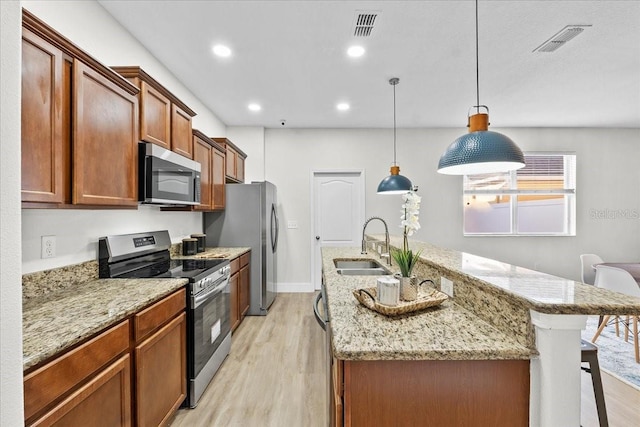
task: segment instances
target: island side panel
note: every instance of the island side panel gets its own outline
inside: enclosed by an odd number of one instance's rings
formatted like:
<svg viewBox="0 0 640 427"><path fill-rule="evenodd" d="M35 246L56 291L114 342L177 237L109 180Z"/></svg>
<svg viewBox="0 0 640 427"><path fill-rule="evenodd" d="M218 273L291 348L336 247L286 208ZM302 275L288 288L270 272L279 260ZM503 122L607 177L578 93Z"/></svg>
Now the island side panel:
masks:
<svg viewBox="0 0 640 427"><path fill-rule="evenodd" d="M344 426L361 426L374 425L379 426L476 426L513 427L529 425L529 360L423 361L344 361Z"/></svg>

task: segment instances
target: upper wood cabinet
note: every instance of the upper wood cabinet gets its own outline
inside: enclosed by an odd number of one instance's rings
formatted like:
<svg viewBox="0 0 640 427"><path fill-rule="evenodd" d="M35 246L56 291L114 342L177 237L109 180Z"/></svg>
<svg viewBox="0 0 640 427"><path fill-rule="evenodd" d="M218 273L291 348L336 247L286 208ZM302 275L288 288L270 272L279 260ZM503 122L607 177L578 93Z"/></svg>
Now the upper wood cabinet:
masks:
<svg viewBox="0 0 640 427"><path fill-rule="evenodd" d="M226 190L225 189L225 170L226 154L224 148L215 143L214 142L212 153L212 189L213 195L212 206L213 210L224 210L226 198L225 197Z"/></svg>
<svg viewBox="0 0 640 427"><path fill-rule="evenodd" d="M194 206L194 209L199 210L212 210L212 204L213 187L212 182L212 154L213 146L206 140L209 139L198 130L193 130L193 159L201 164L201 179L200 186L201 194L200 205Z"/></svg>
<svg viewBox="0 0 640 427"><path fill-rule="evenodd" d="M70 143L70 101L71 95L69 62L65 60L63 51L26 29L22 30L22 121L21 125L22 145L22 200L26 202L50 202L57 203L70 202L70 194L68 188L70 173L69 163Z"/></svg>
<svg viewBox="0 0 640 427"><path fill-rule="evenodd" d="M75 59L73 66L74 103L73 126L73 202L81 204L104 205L124 205L137 206L138 201L137 192L137 137L138 103L136 98L112 83L90 67Z"/></svg>
<svg viewBox="0 0 640 427"><path fill-rule="evenodd" d="M156 80L148 74L139 66L114 66L113 69L140 89L139 99L140 105L140 131L139 140L154 143L189 158L193 159L192 128L192 117L197 114L187 106Z"/></svg>
<svg viewBox="0 0 640 427"><path fill-rule="evenodd" d="M22 206L30 208L90 206L137 207L137 187L138 89L112 70L99 62L31 14L23 8L22 71L22 166Z"/></svg>
<svg viewBox="0 0 640 427"><path fill-rule="evenodd" d="M224 147L226 152L226 171L225 173L226 181L232 183L243 183L245 175L245 168L244 166L247 155L230 141L228 138L220 138L214 137L212 139Z"/></svg>

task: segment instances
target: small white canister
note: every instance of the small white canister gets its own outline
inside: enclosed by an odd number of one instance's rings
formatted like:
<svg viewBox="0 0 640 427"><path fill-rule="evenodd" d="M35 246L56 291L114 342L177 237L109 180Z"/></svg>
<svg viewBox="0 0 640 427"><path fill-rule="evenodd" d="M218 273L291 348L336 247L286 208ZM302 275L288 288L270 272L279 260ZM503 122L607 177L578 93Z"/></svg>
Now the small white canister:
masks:
<svg viewBox="0 0 640 427"><path fill-rule="evenodd" d="M391 306L396 306L399 304L400 290L400 283L398 279L388 276L390 277L382 277L377 279L377 290L378 300L380 304Z"/></svg>

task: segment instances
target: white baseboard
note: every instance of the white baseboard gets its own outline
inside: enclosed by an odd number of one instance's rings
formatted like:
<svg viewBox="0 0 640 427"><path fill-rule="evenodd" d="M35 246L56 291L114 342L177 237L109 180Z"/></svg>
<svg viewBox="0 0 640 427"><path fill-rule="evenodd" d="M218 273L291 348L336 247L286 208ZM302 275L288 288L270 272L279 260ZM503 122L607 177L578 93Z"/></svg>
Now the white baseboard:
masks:
<svg viewBox="0 0 640 427"><path fill-rule="evenodd" d="M283 283L281 282L277 284L277 293L309 293L315 291L311 283Z"/></svg>

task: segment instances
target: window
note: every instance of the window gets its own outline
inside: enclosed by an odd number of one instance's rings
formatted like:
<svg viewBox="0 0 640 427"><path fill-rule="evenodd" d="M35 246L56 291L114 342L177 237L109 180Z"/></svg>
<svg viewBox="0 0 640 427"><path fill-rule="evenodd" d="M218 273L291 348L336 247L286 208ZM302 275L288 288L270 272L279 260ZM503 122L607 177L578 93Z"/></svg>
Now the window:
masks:
<svg viewBox="0 0 640 427"><path fill-rule="evenodd" d="M465 175L463 179L464 223L464 235L538 235L571 236L575 235L575 170L576 158L575 154L558 153L525 153L525 167L515 171L500 173Z"/></svg>

